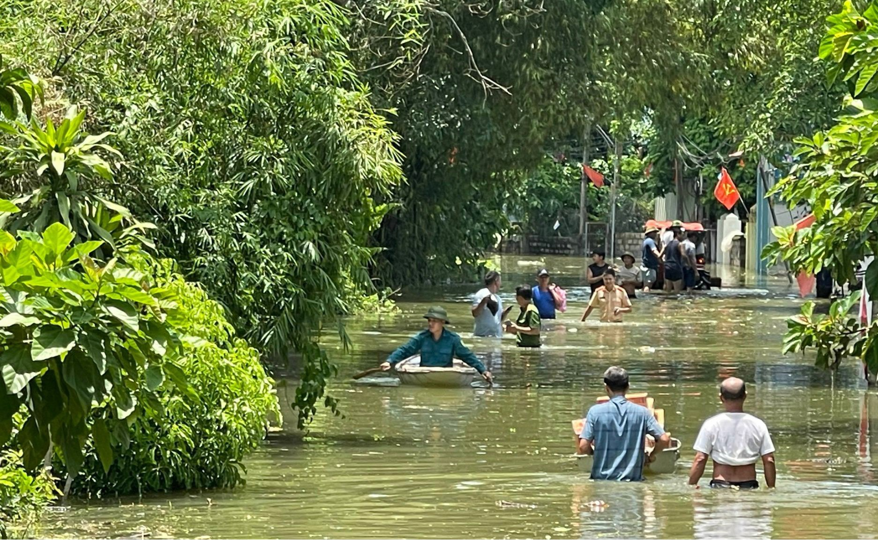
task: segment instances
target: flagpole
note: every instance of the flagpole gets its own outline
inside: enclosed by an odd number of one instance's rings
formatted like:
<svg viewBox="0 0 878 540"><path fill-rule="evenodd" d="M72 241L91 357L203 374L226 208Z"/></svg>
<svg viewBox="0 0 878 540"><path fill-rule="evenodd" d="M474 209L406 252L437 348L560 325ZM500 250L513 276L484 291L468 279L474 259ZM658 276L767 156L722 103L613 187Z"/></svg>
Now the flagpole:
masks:
<svg viewBox="0 0 878 540"><path fill-rule="evenodd" d="M611 226L609 248L610 261L614 261L615 249L616 210L616 202L618 185L620 176L621 160L621 154L622 152L620 139L618 133L615 133L615 140L614 179L611 188Z"/></svg>

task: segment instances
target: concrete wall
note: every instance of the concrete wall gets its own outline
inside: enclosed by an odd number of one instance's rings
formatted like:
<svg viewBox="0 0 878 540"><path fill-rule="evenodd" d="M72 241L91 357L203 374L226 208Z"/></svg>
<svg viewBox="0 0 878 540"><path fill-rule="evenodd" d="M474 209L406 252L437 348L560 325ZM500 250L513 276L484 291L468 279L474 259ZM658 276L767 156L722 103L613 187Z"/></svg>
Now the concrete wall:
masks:
<svg viewBox="0 0 878 540"><path fill-rule="evenodd" d="M637 260L640 260L641 256L643 238L643 234L639 232L628 232L624 233L617 233L615 240L615 257L620 260L623 253L630 252L634 255Z"/></svg>

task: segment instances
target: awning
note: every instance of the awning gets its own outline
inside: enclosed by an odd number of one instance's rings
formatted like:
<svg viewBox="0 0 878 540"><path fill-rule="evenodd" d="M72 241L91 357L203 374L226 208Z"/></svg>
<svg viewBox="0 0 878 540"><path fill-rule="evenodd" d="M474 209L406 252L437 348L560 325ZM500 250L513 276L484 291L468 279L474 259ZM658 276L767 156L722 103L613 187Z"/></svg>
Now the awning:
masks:
<svg viewBox="0 0 878 540"><path fill-rule="evenodd" d="M650 220L646 222L645 227L646 228L654 227L663 230L670 228L673 222L674 221L662 221ZM700 223L694 222L692 223L683 223L683 229L687 231L704 231L704 226Z"/></svg>

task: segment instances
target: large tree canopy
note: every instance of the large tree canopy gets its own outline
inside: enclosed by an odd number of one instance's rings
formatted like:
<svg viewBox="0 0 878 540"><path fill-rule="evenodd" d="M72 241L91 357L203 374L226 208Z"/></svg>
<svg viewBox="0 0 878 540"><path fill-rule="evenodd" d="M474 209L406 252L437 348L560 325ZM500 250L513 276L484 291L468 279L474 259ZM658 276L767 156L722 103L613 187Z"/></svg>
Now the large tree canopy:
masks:
<svg viewBox="0 0 878 540"><path fill-rule="evenodd" d="M4 0L0 13L11 14L0 30L0 54L30 66L41 76L57 78L55 101L74 100L89 108L96 128L116 132L114 142L127 160L108 190L161 228L158 251L179 261L187 275L203 283L228 310L237 329L264 352L279 356L295 351L304 354L304 372L296 403L304 413L312 412L332 369L314 342L323 325L347 309L348 291L370 286L365 267L373 253L366 241L386 210L374 203L402 178L393 134L373 107L348 58L345 12L332 2L316 0L247 1L185 0L178 2Z"/></svg>

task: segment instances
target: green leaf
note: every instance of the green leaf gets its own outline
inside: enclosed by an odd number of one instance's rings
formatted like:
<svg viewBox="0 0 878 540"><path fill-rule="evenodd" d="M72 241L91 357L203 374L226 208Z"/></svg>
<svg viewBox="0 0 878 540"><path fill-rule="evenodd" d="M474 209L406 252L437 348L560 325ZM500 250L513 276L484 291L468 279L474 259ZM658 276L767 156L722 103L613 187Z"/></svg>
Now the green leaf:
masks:
<svg viewBox="0 0 878 540"><path fill-rule="evenodd" d="M17 325L28 326L42 322L39 318L31 316L23 315L22 314L13 312L6 315L0 320L0 327L4 328Z"/></svg>
<svg viewBox="0 0 878 540"><path fill-rule="evenodd" d="M70 426L63 426L65 428L53 433L53 443L58 445L61 450L64 462L69 474L75 477L79 472L82 466L84 460L83 451L83 442L81 439L70 432Z"/></svg>
<svg viewBox="0 0 878 540"><path fill-rule="evenodd" d="M112 439L115 445L120 446L125 451L129 450L130 442L130 435L128 426L126 421L122 420L119 420L110 422L111 432Z"/></svg>
<svg viewBox="0 0 878 540"><path fill-rule="evenodd" d="M103 245L105 242L98 240L92 240L73 245L64 255L64 261L68 263L78 259L81 256L85 256L90 254L95 250Z"/></svg>
<svg viewBox="0 0 878 540"><path fill-rule="evenodd" d="M143 329L146 336L152 339L151 348L157 355L163 356L167 353L168 344L172 339L170 334L163 324L159 324L154 322L146 322Z"/></svg>
<svg viewBox="0 0 878 540"><path fill-rule="evenodd" d="M8 393L15 394L22 391L29 382L31 380L39 374L43 366L35 363L31 358L30 354L26 346L18 345L9 348L0 355L0 366L2 366L2 373L4 382Z"/></svg>
<svg viewBox="0 0 878 540"><path fill-rule="evenodd" d="M110 434L104 419L99 419L94 422L92 434L93 434L94 444L105 473L108 473L113 461L113 453Z"/></svg>
<svg viewBox="0 0 878 540"><path fill-rule="evenodd" d="M77 350L66 357L62 364L62 372L64 383L73 391L73 395L79 400L82 410L87 412L91 410L96 390L96 385L100 379L96 372L95 365Z"/></svg>
<svg viewBox="0 0 878 540"><path fill-rule="evenodd" d="M131 214L129 210L124 206L115 203L109 200L99 196L95 196L95 199L101 202L105 206L109 209L121 215L126 218L130 218Z"/></svg>
<svg viewBox="0 0 878 540"><path fill-rule="evenodd" d="M0 446L4 446L10 438L14 422L13 416L21 408L21 400L15 395L8 394L5 392L0 392Z"/></svg>
<svg viewBox="0 0 878 540"><path fill-rule="evenodd" d="M135 331L139 331L139 319L137 311L131 305L126 302L115 300L107 300L102 308L105 312L118 320L129 328Z"/></svg>
<svg viewBox="0 0 878 540"><path fill-rule="evenodd" d="M56 222L49 226L42 234L43 244L49 249L52 254L57 255L64 253L70 243L74 239L75 234L63 224Z"/></svg>
<svg viewBox="0 0 878 540"><path fill-rule="evenodd" d="M31 471L40 466L49 448L49 441L48 432L40 430L36 416L30 416L27 420L18 434L17 438L19 447L22 451L23 463L26 469Z"/></svg>
<svg viewBox="0 0 878 540"><path fill-rule="evenodd" d="M121 385L116 385L113 387L112 394L115 402L116 414L118 419L123 420L132 414L136 408L136 399L131 394L128 389Z"/></svg>
<svg viewBox="0 0 878 540"><path fill-rule="evenodd" d="M125 286L117 288L116 292L125 298L131 301L153 307L156 307L158 304L155 298L141 289L137 289L130 287L123 287Z"/></svg>
<svg viewBox="0 0 878 540"><path fill-rule="evenodd" d="M104 336L89 331L85 336L84 342L85 350L94 363L100 375L105 374L107 367L107 359L106 342Z"/></svg>
<svg viewBox="0 0 878 540"><path fill-rule="evenodd" d="M60 152L52 151L51 156L52 163L52 167L56 172L59 177L63 174L65 165L66 157L64 153Z"/></svg>
<svg viewBox="0 0 878 540"><path fill-rule="evenodd" d="M34 337L31 349L31 354L34 361L41 361L56 357L72 349L75 345L75 332L71 329L63 329L54 325L46 325L39 328L34 331Z"/></svg>
<svg viewBox="0 0 878 540"><path fill-rule="evenodd" d="M5 213L15 213L19 212L19 208L15 204L8 200L4 199L0 199L0 212Z"/></svg>
<svg viewBox="0 0 878 540"><path fill-rule="evenodd" d="M155 391L164 381L164 373L160 365L151 365L146 371L146 380L147 388L151 391Z"/></svg>
<svg viewBox="0 0 878 540"><path fill-rule="evenodd" d="M55 193L58 204L58 208L60 216L64 225L73 230L73 227L70 217L70 202L68 196L63 192L59 191Z"/></svg>
<svg viewBox="0 0 878 540"><path fill-rule="evenodd" d="M189 383L185 374L181 368L170 362L165 362L163 365L164 372L178 388L182 392L194 399L200 399L197 393Z"/></svg>
<svg viewBox="0 0 878 540"><path fill-rule="evenodd" d="M864 277L864 282L870 298L878 299L878 263L874 264L869 264Z"/></svg>

